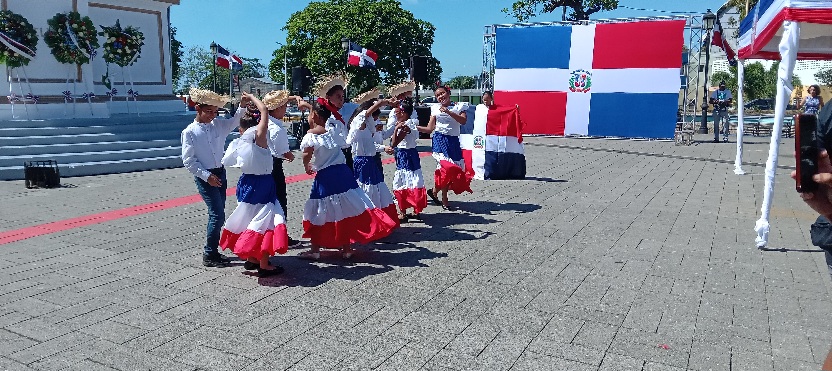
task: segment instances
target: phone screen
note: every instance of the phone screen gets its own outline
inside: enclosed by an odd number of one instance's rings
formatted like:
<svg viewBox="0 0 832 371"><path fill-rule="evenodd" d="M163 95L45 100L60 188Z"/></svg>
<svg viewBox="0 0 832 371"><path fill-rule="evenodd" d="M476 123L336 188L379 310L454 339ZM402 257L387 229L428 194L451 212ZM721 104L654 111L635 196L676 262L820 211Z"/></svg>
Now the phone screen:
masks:
<svg viewBox="0 0 832 371"><path fill-rule="evenodd" d="M796 164L796 190L799 192L813 192L818 189L818 184L813 180L813 176L818 173L818 159L820 151L817 139L817 116L809 114L800 115L795 118L795 142Z"/></svg>

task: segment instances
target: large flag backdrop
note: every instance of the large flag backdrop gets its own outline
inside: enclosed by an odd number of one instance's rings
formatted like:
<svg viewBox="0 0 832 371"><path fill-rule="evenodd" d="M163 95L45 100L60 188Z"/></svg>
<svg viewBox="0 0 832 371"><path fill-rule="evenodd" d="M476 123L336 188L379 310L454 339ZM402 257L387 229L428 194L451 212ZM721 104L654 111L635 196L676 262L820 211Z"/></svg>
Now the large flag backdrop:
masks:
<svg viewBox="0 0 832 371"><path fill-rule="evenodd" d="M494 77L495 101L502 105L520 105L525 126L523 134L610 136L642 138L670 138L674 136L680 88L679 72L682 65L685 20L656 20L650 21L588 24L584 25L513 26L496 28L496 68Z"/></svg>

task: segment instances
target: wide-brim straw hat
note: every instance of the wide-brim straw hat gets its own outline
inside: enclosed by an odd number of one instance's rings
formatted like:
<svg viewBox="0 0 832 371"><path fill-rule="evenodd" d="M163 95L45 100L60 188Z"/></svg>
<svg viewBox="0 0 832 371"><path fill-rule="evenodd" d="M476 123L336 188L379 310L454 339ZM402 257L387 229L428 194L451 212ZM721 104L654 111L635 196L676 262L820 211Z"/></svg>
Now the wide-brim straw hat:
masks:
<svg viewBox="0 0 832 371"><path fill-rule="evenodd" d="M263 98L262 101L268 110L273 110L286 104L289 99L289 95L288 91L284 90L277 90L268 92Z"/></svg>
<svg viewBox="0 0 832 371"><path fill-rule="evenodd" d="M327 92L331 89L336 86L340 86L346 88L350 80L341 72L335 74L327 76L322 77L318 79L315 85L315 92L318 97L325 98Z"/></svg>
<svg viewBox="0 0 832 371"><path fill-rule="evenodd" d="M190 99L195 102L199 104L212 105L210 106L222 107L231 102L231 98L226 95L220 95L215 92L208 90L196 88L191 88L189 91Z"/></svg>
<svg viewBox="0 0 832 371"><path fill-rule="evenodd" d="M416 86L415 82L411 81L406 81L396 85L390 86L388 90L391 97L396 97L401 94L414 91Z"/></svg>
<svg viewBox="0 0 832 371"><path fill-rule="evenodd" d="M375 88L372 89L359 95L355 97L352 101L353 102L360 105L365 102L378 98L380 92Z"/></svg>

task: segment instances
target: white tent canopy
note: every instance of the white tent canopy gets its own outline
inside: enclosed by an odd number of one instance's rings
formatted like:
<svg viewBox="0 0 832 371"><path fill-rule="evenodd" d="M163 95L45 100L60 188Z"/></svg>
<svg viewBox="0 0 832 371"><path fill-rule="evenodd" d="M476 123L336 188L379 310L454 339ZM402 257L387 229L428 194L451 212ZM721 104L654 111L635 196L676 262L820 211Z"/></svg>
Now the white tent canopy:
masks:
<svg viewBox="0 0 832 371"><path fill-rule="evenodd" d="M832 0L760 0L740 23L739 52L740 63L738 68L739 106L737 152L735 167L735 173L744 174L741 168L743 115L742 88L744 81L742 61L746 59L781 59L777 76L777 90L774 121L768 157L766 164L764 197L761 209L761 216L754 227L757 234L756 243L759 249L767 246L770 227L769 216L772 201L781 135L786 106L792 91L791 79L797 59L832 59Z"/></svg>

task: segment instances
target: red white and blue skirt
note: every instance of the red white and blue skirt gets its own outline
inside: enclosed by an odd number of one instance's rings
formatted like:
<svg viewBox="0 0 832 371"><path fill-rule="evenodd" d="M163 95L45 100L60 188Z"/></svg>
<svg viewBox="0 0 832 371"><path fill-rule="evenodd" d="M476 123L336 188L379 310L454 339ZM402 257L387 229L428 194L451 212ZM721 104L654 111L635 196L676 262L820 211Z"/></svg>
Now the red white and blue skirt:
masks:
<svg viewBox="0 0 832 371"><path fill-rule="evenodd" d="M356 156L353 160L353 164L355 179L358 185L367 195L375 206L383 210L392 218L398 222L396 206L393 196L386 184L385 185L382 169L378 166L378 162L376 156Z"/></svg>
<svg viewBox="0 0 832 371"><path fill-rule="evenodd" d="M465 165L462 154L459 137L446 135L438 132L434 132L432 142L432 155L437 162L437 168L434 175L436 189L443 189L447 187L455 193L458 194L465 192L473 193L470 187L472 177L465 173Z"/></svg>
<svg viewBox="0 0 832 371"><path fill-rule="evenodd" d="M284 214L277 200L274 180L271 174L259 175L243 174L238 181L236 194L238 202L238 206L226 220L221 233L220 246L224 249L230 249L236 255L242 259L261 259L264 255L269 256L286 253L288 248L288 238Z"/></svg>
<svg viewBox="0 0 832 371"><path fill-rule="evenodd" d="M346 164L339 164L329 166L317 172L312 187L310 198L305 204L303 220L304 233L302 237L309 238L312 244L328 248L339 248L352 243L368 243L388 236L398 225L398 220L374 204L363 190L356 183L353 172Z"/></svg>
<svg viewBox="0 0 832 371"><path fill-rule="evenodd" d="M393 181L394 194L399 205L402 210L413 208L415 214L418 214L427 207L427 196L422 173L419 154L415 147L406 149L399 148L396 151L396 170Z"/></svg>

